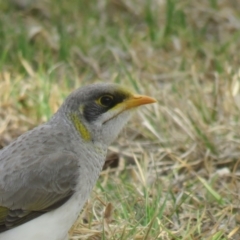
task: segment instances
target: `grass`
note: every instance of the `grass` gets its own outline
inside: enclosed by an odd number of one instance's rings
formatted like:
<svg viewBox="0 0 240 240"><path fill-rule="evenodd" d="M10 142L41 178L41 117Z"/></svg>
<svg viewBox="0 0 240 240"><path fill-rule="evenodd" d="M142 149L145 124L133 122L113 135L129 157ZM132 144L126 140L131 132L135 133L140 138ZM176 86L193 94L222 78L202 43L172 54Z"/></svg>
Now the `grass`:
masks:
<svg viewBox="0 0 240 240"><path fill-rule="evenodd" d="M158 239L169 240L208 239L240 239L239 195L240 117L240 70L239 66L240 6L238 1L216 0L192 1L188 0L144 1L104 0L94 1L37 1L20 10L17 5L1 0L0 5L0 127L0 140L2 147L23 132L48 119L72 89L97 81L117 82L134 90L157 98L158 104L142 108L135 115L116 142L110 147L110 151L116 153L120 159L118 167L104 170L84 210L71 233L71 239Z"/></svg>

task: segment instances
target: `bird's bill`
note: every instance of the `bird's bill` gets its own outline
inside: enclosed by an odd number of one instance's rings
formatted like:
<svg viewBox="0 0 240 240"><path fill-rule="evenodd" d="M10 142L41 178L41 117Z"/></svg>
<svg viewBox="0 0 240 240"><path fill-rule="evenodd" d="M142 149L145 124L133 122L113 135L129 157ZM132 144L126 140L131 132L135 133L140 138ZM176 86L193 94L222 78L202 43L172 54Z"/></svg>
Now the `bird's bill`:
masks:
<svg viewBox="0 0 240 240"><path fill-rule="evenodd" d="M148 104L155 103L156 101L157 100L148 96L142 95L137 95L135 94L124 102L126 109L129 109L134 108L138 106Z"/></svg>

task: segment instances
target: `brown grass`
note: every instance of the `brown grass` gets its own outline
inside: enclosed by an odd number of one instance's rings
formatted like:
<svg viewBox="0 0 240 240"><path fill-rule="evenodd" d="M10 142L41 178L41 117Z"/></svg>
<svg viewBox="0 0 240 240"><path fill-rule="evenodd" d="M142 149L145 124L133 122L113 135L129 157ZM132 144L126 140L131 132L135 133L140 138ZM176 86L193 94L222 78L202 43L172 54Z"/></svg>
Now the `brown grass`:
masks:
<svg viewBox="0 0 240 240"><path fill-rule="evenodd" d="M204 0L199 2L186 0L178 1L106 1L100 0L94 3L84 1L80 4L54 1L38 1L37 6L31 5L22 10L17 10L5 3L0 3L1 14L0 20L4 27L1 33L4 37L0 46L2 53L7 52L7 56L0 59L0 142L3 146L23 132L48 119L71 90L79 86L97 81L118 82L136 91L154 96L159 103L139 110L120 137L110 149L120 157L118 167L104 170L96 187L72 233L72 239L236 239L240 239L239 188L240 125L239 121L240 77L239 58L240 40L239 1L210 1Z"/></svg>

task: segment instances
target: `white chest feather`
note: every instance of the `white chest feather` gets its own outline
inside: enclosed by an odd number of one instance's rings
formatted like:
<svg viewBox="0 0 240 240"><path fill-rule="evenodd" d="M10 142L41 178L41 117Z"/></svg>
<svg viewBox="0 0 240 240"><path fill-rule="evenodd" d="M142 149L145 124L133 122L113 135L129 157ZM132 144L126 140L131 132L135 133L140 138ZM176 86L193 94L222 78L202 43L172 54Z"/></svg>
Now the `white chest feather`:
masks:
<svg viewBox="0 0 240 240"><path fill-rule="evenodd" d="M24 224L0 234L0 240L17 240L15 239L24 240L65 240L69 238L67 234L69 230L76 220L78 216L79 212L83 206L85 200L75 194L70 198L67 202L57 209L44 214Z"/></svg>

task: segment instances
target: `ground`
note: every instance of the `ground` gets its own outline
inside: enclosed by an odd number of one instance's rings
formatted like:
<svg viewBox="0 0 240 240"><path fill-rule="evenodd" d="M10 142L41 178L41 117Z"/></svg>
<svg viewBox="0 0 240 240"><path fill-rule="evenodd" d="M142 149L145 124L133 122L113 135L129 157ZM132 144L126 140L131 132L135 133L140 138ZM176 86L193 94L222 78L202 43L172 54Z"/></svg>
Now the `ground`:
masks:
<svg viewBox="0 0 240 240"><path fill-rule="evenodd" d="M140 108L109 150L113 165L106 165L86 206L71 232L71 239L161 239L165 240L176 239L211 239L215 240L240 239L240 183L239 179L240 171L240 59L239 55L240 43L240 2L232 0L204 0L200 1L182 0L118 0L74 1L52 0L45 1L17 0L6 1L0 0L0 143L3 147L23 132L49 119L69 93L77 87L98 81L119 83L138 93L149 95L157 99L157 104Z"/></svg>

